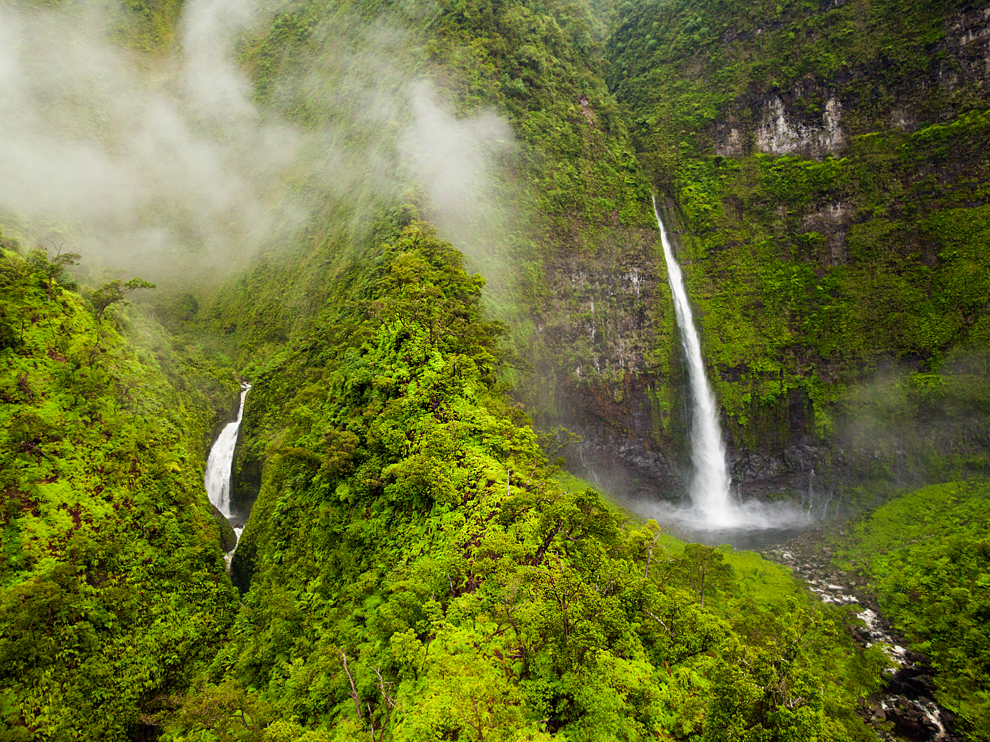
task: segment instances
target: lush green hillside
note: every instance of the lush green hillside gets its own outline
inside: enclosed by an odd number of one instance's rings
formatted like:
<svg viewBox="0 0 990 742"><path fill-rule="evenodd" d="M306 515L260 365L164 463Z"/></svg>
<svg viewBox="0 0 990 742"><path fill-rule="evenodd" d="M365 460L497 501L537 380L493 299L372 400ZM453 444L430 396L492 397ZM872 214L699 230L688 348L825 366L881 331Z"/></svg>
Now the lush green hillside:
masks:
<svg viewBox="0 0 990 742"><path fill-rule="evenodd" d="M667 218L676 226L692 299L697 304L717 393L738 444L784 448L810 432L827 438L848 435L846 412L862 402L848 399L845 391L877 377L912 391L931 414L899 421L880 444L886 469L897 466L896 450L908 450L911 458L933 454L933 442L915 437L917 422L943 424L939 404L951 397L948 427L956 439L961 418L984 417L987 400L953 396L960 390L986 387L986 352L990 342L987 180L988 107L983 16L963 2L750 3L666 0L623 4L608 44L609 84L627 114L641 162L670 207ZM880 417L898 418L904 407L879 410ZM986 446L969 448L985 460ZM932 475L920 464L912 476Z"/></svg>
<svg viewBox="0 0 990 742"><path fill-rule="evenodd" d="M402 100L413 79L429 77L462 118L491 106L511 124L519 149L492 172L491 213L474 214L487 228L446 234L490 280L488 311L511 326L511 345L533 373L512 373L515 395L543 427L563 420L605 450L645 451L676 459L684 447L679 354L662 261L656 252L645 169L677 234L715 385L734 445L737 481L789 477L786 485L804 487L811 467L833 487L864 481L910 483L982 472L987 463L988 345L986 211L981 194L988 131L981 57L983 20L963 5L918 3L896 12L884 3L754 5L726 3L643 2L595 10L614 27L602 56L602 25L578 6L556 3L455 4L436 8L302 4L277 14L242 52L263 100L294 120L315 128L331 121L359 151L396 154L415 114ZM322 272L335 253L367 243L372 214L401 192L444 231L449 215L430 193L399 178L390 193L368 194L366 170L345 194L333 194L294 259L273 252L256 271L226 288L212 308L215 328L231 333L243 364L274 351L322 304ZM388 125L365 117L352 88L359 81L387 100ZM401 73L366 56L385 36ZM798 444L818 447L797 457L783 452ZM675 477L668 465L653 457L659 474ZM773 463L749 471L760 456ZM286 81L310 79L300 90Z"/></svg>
<svg viewBox="0 0 990 742"><path fill-rule="evenodd" d="M115 314L119 301L95 319L92 305L66 287L65 262L36 250L25 258L5 248L0 259L0 476L3 559L0 563L0 735L4 740L133 739L162 694L185 688L192 665L211 657L234 618L237 598L224 572L220 529L202 487L204 447L214 423L227 417L234 386L232 376L191 353L180 354L158 330L132 314L134 325ZM119 333L126 321L128 341Z"/></svg>
<svg viewBox="0 0 990 742"><path fill-rule="evenodd" d="M586 739L711 739L859 738L866 733L853 711L856 695L878 688L876 659L853 653L840 615L813 604L782 569L751 556L658 539L660 530L631 528L591 490L561 491L523 414L503 396L498 380L503 328L482 318L481 278L464 272L462 257L423 223L400 218L365 257L364 268L347 273L311 331L296 339L256 377L249 399L251 446L264 452L261 492L233 562L235 579L247 593L228 640L209 671L165 722L171 739L450 739L549 739L553 734Z"/></svg>
<svg viewBox="0 0 990 742"><path fill-rule="evenodd" d="M622 435L670 437L669 411L674 405L672 388L663 386L661 399L650 401L658 377L667 377L676 352L672 343L673 313L664 285L665 269L654 251L656 236L646 179L642 176L623 121L603 81L602 47L584 10L569 2L474 2L433 5L343 4L295 4L277 15L242 51L261 98L289 119L315 131L331 126L331 141L346 140L347 165L331 177L344 180L349 188L326 195L298 257L286 261L273 251L254 278L246 275L224 290L213 308L217 323L254 356L272 339L280 343L294 319L318 310L326 257L367 242L367 226L382 202L389 208L394 197L415 204L420 217L430 219L489 281L487 311L512 327L511 344L534 373L513 375L516 395L543 424L566 418L577 425L600 423ZM414 98L423 78L436 83L438 108L467 122L492 110L511 127L512 145L495 156L480 198L455 209L422 183L413 184L404 142L419 124ZM377 192L368 192L382 158L392 163L400 174ZM439 145L429 153L438 168L456 169ZM374 99L381 111L368 115L368 99ZM387 47L387 59L374 51Z"/></svg>
<svg viewBox="0 0 990 742"><path fill-rule="evenodd" d="M985 629L990 607L990 488L986 483L952 483L919 489L877 510L858 525L844 546L841 559L868 572L884 610L911 640L911 648L929 656L937 673L938 700L955 714L959 725L972 739L987 739L990 734L990 645Z"/></svg>
<svg viewBox="0 0 990 742"><path fill-rule="evenodd" d="M286 174L284 196L307 220L289 244L267 244L245 269L210 287L177 284L148 306L124 311L124 291L143 287L141 279L75 292L64 256L22 255L0 238L0 526L0 740L544 740L549 739L777 742L876 739L856 711L884 687L884 655L852 644L853 611L822 606L783 569L752 554L674 541L653 522L634 525L585 486L567 487L548 457L556 443L530 424L573 423L597 448L626 451L675 480L686 418L673 316L649 200L652 186L675 233L735 453L754 480L818 471L818 486L850 485L863 502L894 485L983 474L990 460L990 207L984 203L990 116L985 83L986 17L963 2L805 1L749 4L727 0L568 3L564 0L317 3L264 4L235 46L262 116L296 131L320 166ZM923 490L882 510L857 530L847 560L869 570L884 606L938 665L940 694L976 740L987 717L985 485L957 484ZM254 508L227 576L219 544L223 536L201 486L206 444L236 398L235 371L252 382L235 463L234 494ZM113 27L135 53L169 57L182 3L135 1Z"/></svg>

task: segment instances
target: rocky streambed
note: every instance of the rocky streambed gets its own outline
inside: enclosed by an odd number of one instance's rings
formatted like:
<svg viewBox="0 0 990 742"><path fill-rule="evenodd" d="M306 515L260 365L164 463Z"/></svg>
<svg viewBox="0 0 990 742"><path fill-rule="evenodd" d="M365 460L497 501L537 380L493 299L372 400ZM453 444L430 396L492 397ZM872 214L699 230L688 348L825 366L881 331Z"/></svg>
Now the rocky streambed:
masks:
<svg viewBox="0 0 990 742"><path fill-rule="evenodd" d="M932 666L927 658L906 648L906 640L894 630L882 613L863 575L838 569L832 562L833 550L824 542L822 530L812 530L779 546L762 552L764 557L788 567L825 603L837 605L853 605L858 608L857 615L864 625L853 629L854 639L866 648L879 643L893 664L886 690L877 697L863 701L859 713L877 732L880 739L891 741L903 739L919 742L960 742L953 732L953 715L934 701L935 691Z"/></svg>

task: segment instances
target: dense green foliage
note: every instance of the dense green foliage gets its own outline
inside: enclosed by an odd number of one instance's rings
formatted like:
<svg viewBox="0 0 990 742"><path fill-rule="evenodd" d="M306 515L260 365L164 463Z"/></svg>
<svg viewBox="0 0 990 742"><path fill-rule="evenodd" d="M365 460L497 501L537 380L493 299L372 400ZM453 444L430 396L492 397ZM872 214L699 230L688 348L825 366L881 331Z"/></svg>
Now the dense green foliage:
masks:
<svg viewBox="0 0 990 742"><path fill-rule="evenodd" d="M640 270L663 286L649 203L650 178L676 231L721 401L738 442L779 450L807 431L848 441L869 459L862 479L898 481L984 472L990 389L990 249L985 200L990 113L963 54L947 46L948 20L963 4L865 0L840 4L673 0L583 6L563 0L320 3L306 0L272 7L237 47L260 105L340 149L339 183L294 182L312 217L293 245L272 247L208 296L176 292L153 300L153 311L125 310L125 295L151 283L117 278L80 296L69 274L75 253L19 255L0 237L0 524L0 739L123 739L162 733L167 740L660 740L784 742L870 739L855 706L883 688L883 655L852 646L851 613L818 605L788 572L752 554L676 542L651 522L634 526L585 486L563 487L523 409L548 421L559 413L555 389L587 393L606 427L633 389L645 395L652 443L670 442L677 350L667 294L640 299ZM978 739L988 720L986 486L947 484L893 503L860 526L849 558L870 571L884 605L940 669L940 694ZM492 107L512 125L519 149L493 169L494 227L460 244L475 266L421 218L443 213L396 163L414 110L410 92L422 77L436 81L442 102L464 117ZM235 494L256 502L228 576L201 481L206 443L237 397L233 367L252 381L234 475ZM179 0L129 0L131 24L119 32L133 48L169 52ZM764 116L778 105L805 142L784 156ZM594 270L631 276L630 308L618 309L609 284L584 292ZM950 69L959 82L926 92L922 83ZM484 280L466 269L491 271L495 291L482 302ZM652 347L627 349L626 325ZM513 371L521 356L536 368L530 379ZM623 346L624 358L601 365L606 349Z"/></svg>
<svg viewBox="0 0 990 742"><path fill-rule="evenodd" d="M213 425L229 411L232 375L189 353L180 356L150 324L143 327L149 338L136 344L124 340L107 315L99 324L83 299L57 282L66 277L38 250L27 259L5 249L0 257L0 487L3 559L0 563L0 738L7 740L129 739L161 692L184 687L192 660L209 657L232 620L237 599L225 575L218 530L202 486L204 445ZM129 335L140 331L137 317Z"/></svg>
<svg viewBox="0 0 990 742"><path fill-rule="evenodd" d="M436 43L428 48L435 60L459 72L463 80L455 89L464 106L495 105L508 114L517 134L527 146L525 189L543 214L567 218L558 222L558 228L572 221L599 224L649 225L648 188L641 176L622 121L599 73L604 64L600 43L593 42L590 23L580 6L566 2L529 2L497 3L490 0L473 0L447 4L435 27Z"/></svg>
<svg viewBox="0 0 990 742"><path fill-rule="evenodd" d="M247 592L227 644L169 722L171 739L526 739L546 739L554 733L584 739L847 739L861 732L852 708L857 694L877 690L876 668L850 650L840 616L813 605L784 571L755 557L673 542L655 528L632 529L592 491L559 489L532 430L498 387L500 326L482 319L479 278L463 271L462 257L421 222L382 232L385 242L343 281L317 322L255 378L247 409L249 445L264 452L261 492L234 560L235 579Z"/></svg>
<svg viewBox="0 0 990 742"><path fill-rule="evenodd" d="M234 341L253 349L286 337L285 328L296 317L318 311L322 284L314 257L347 250L366 240L362 231L383 202L394 196L415 202L420 216L433 219L439 207L417 186L404 181L384 184L373 194L369 185L378 178L373 165L383 159L403 169L401 139L414 115L408 102L424 78L436 83L439 106L466 118L493 111L510 124L516 139L492 164L485 204L466 216L476 221L477 233L447 235L489 281L486 302L490 312L514 329L510 342L535 370L533 376L515 376L516 394L536 417L552 422L563 399L545 393L559 382L587 389L607 382L621 388L626 369L599 372L605 330L597 343L571 342L588 324L587 307L568 300L566 274L572 262L628 264L633 255L649 255L656 237L649 202L649 188L637 162L624 123L602 77L602 49L587 13L577 4L561 1L461 2L392 4L370 1L355 3L294 3L286 6L242 46L242 56L261 101L295 123L314 130L331 129L330 140L347 148L346 168L336 176L349 183L345 193L319 194L315 227L306 239L305 253L286 263L277 255L267 255L256 280L244 275L236 293L228 289L215 305L225 316L221 327L238 326ZM603 300L593 314L618 345L616 309ZM631 374L669 370L665 353L628 363ZM668 335L674 317L670 312L658 331ZM369 115L369 96L381 105ZM648 350L654 331L644 327ZM279 296L273 296L271 281L277 281Z"/></svg>
<svg viewBox="0 0 990 742"><path fill-rule="evenodd" d="M938 701L954 712L961 727L971 739L990 739L990 638L985 630L990 612L990 484L951 483L927 487L898 498L858 523L840 558L868 572L884 610L910 639L912 648L930 657L937 672Z"/></svg>
<svg viewBox="0 0 990 742"><path fill-rule="evenodd" d="M939 374L947 357L962 348L985 355L990 339L987 232L988 214L982 184L987 176L988 113L980 69L965 46L966 5L958 2L762 3L659 0L624 4L609 42L609 84L627 113L641 159L657 187L675 201L668 217L682 231L681 246L691 296L698 306L717 393L739 443L787 446L795 429L829 436L837 432L833 403L885 362L899 362L912 371Z"/></svg>

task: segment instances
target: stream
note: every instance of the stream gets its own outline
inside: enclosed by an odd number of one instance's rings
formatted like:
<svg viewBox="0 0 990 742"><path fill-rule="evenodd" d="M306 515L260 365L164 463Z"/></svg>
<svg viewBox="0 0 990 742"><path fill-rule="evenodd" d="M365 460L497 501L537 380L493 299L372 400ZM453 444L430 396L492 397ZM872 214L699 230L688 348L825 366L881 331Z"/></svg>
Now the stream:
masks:
<svg viewBox="0 0 990 742"><path fill-rule="evenodd" d="M879 739L892 742L899 738L920 742L955 742L952 714L938 706L934 699L933 669L926 658L907 649L905 640L893 631L870 593L867 580L864 576L842 571L832 565L833 550L822 540L824 513L820 506L813 507L817 518L811 518L811 505L818 495L810 487L807 493L794 492L795 497L804 496L798 508L808 516L803 522L781 522L774 527L692 528L689 523L665 518L673 509L655 500L656 483L624 462L591 449L575 446L570 462L574 472L596 486L610 502L640 521L653 517L672 535L683 540L710 545L729 544L735 548L756 551L769 560L787 567L824 603L838 606L853 605L863 625L853 630L854 639L865 648L879 643L894 665L889 669L888 686L881 696L863 703L858 714L876 730Z"/></svg>
<svg viewBox="0 0 990 742"><path fill-rule="evenodd" d="M231 524L238 542L243 529L243 525L234 525L231 498L231 476L232 462L242 420L246 396L251 387L249 383L243 383L236 419L225 426L211 448L208 459L204 479L204 484L210 501ZM227 554L226 559L228 570L236 547L236 541L235 546Z"/></svg>
<svg viewBox="0 0 990 742"><path fill-rule="evenodd" d="M891 662L887 688L881 696L860 709L861 716L876 729L880 738L891 741L900 738L922 742L955 742L957 738L951 734L952 714L934 702L933 670L927 658L904 647L905 640L893 630L868 592L866 578L839 570L831 564L832 551L811 534L809 538L800 537L763 552L764 557L790 568L795 576L805 581L823 603L840 606L854 605L861 609L856 614L865 626L853 630L855 640L866 648L878 643ZM892 725L893 737L884 727L888 724Z"/></svg>

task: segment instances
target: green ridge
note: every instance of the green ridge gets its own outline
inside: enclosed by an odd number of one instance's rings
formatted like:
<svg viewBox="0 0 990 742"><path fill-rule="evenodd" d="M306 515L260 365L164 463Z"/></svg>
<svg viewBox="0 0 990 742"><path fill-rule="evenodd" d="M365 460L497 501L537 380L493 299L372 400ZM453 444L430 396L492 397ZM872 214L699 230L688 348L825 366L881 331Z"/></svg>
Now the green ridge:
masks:
<svg viewBox="0 0 990 742"><path fill-rule="evenodd" d="M213 424L225 418L235 386L230 373L192 355L179 355L157 328L133 314L131 321L106 313L98 324L83 298L53 281L49 289L49 259L37 250L26 259L6 249L0 257L0 473L3 560L0 564L0 733L5 740L129 739L144 715L154 711L160 695L185 688L192 666L215 653L236 612L236 596L225 574L220 531L202 485L204 449Z"/></svg>

